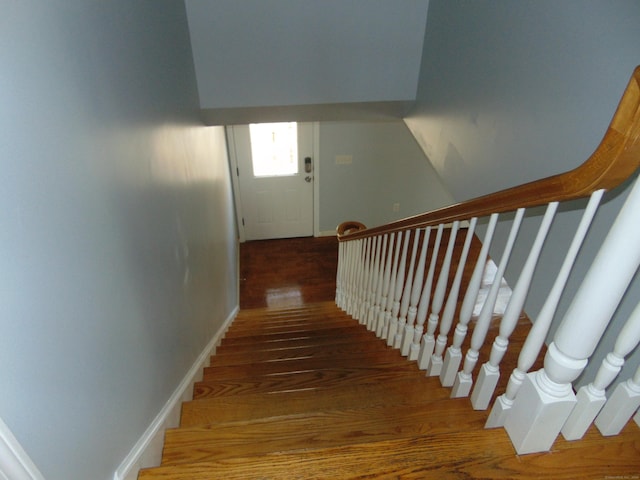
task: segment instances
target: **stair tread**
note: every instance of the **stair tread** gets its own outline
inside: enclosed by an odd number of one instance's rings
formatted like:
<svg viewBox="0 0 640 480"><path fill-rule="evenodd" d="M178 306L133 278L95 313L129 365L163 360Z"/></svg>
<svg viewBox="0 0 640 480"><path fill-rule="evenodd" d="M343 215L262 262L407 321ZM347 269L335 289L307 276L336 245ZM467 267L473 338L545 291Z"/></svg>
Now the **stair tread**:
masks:
<svg viewBox="0 0 640 480"><path fill-rule="evenodd" d="M225 339L265 334L274 334L282 332L316 330L320 330L337 327L358 325L358 322L351 318L342 315L338 317L328 318L324 316L320 319L296 320L285 324L277 323L262 324L255 322L247 323L241 326L234 325L225 336Z"/></svg>
<svg viewBox="0 0 640 480"><path fill-rule="evenodd" d="M362 335L367 334L373 338L374 334L356 322L352 322L347 326L331 326L325 327L321 326L312 329L306 328L293 328L289 330L280 332L275 332L257 333L253 335L225 337L222 342L220 347L232 347L238 345L252 344L253 345L267 345L284 341L298 339L307 339L311 341L328 337L333 338L346 335Z"/></svg>
<svg viewBox="0 0 640 480"><path fill-rule="evenodd" d="M260 375L280 374L304 370L315 370L329 367L333 365L348 366L361 366L407 362L397 351L389 349L360 352L356 353L348 352L330 357L299 357L277 361L256 362L249 364L231 365L211 366L204 369L204 378L215 380L220 380Z"/></svg>
<svg viewBox="0 0 640 480"><path fill-rule="evenodd" d="M305 390L280 392L269 394L270 398L265 398L265 394L256 394L252 393L230 397L222 397L202 398L183 403L181 421L181 425L186 427L214 423L221 423L231 421L249 420L291 414L297 414L321 410L348 408L355 405L368 406L390 404L398 406L425 404L442 394L449 395L446 390L432 388L437 379L425 377L416 378L410 377L391 380L382 384L347 385L327 388L321 396L317 390Z"/></svg>
<svg viewBox="0 0 640 480"><path fill-rule="evenodd" d="M319 411L293 415L285 415L248 421L242 421L174 429L167 431L163 456L163 464L169 464L208 461L237 456L247 456L308 448L319 448L359 443L363 440L375 441L423 435L434 435L450 432L452 423L462 431L469 429L482 429L486 419L483 411L470 413L467 399L449 399L445 391L441 391L438 399L431 398L430 403L401 408L389 405L366 406L359 408Z"/></svg>
<svg viewBox="0 0 640 480"><path fill-rule="evenodd" d="M299 335L295 338L285 339L281 339L259 343L253 342L228 344L223 342L215 351L221 353L238 352L244 352L264 350L271 350L279 348L286 348L306 346L311 346L334 345L348 343L356 339L375 341L376 339L375 335L364 328L353 327L347 330L343 329L334 331L335 335L326 334L324 335L307 335L303 334Z"/></svg>
<svg viewBox="0 0 640 480"><path fill-rule="evenodd" d="M465 432L447 433L360 443L335 447L311 449L254 456L236 457L215 461L158 467L140 471L140 479L202 480L223 477L227 480L255 478L284 479L294 478L315 479L399 478L416 479L429 478L450 479L469 478L576 479L575 449L580 451L580 478L603 478L619 475L637 475L640 468L640 438L631 426L627 426L620 436L613 438L604 446L592 428L581 442L556 441L552 452L520 456L516 455L505 431L501 429L488 430L480 429Z"/></svg>
<svg viewBox="0 0 640 480"><path fill-rule="evenodd" d="M339 367L299 372L292 374L258 376L230 380L197 382L194 387L194 397L211 396L234 395L251 392L256 393L266 393L290 390L312 389L324 389L333 386L366 383L385 382L394 378L409 377L415 377L421 374L416 365L405 362L405 363L382 364L371 367L366 366L360 367L343 368Z"/></svg>
<svg viewBox="0 0 640 480"><path fill-rule="evenodd" d="M363 337L354 339L350 342L345 337L341 343L337 343L314 345L306 345L282 346L275 348L261 350L232 352L234 351L222 352L211 357L210 366L234 365L272 361L276 361L294 358L309 357L329 357L333 356L363 353L371 350L371 348L378 348L379 340L375 338Z"/></svg>

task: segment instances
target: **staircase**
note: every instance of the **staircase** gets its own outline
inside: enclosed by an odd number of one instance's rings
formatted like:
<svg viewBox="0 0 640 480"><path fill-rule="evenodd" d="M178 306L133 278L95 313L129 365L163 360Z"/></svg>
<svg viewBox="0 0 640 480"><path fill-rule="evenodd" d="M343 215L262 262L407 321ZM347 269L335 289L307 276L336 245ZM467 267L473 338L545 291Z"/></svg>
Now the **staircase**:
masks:
<svg viewBox="0 0 640 480"><path fill-rule="evenodd" d="M418 368L330 302L320 302L294 308L241 310L205 372L203 380L194 386L194 400L183 404L180 428L167 431L161 467L141 470L139 479L185 479L368 478L602 478L639 472L640 461L637 456L639 437L631 430L606 443L593 431L578 444L558 441L552 453L517 457L503 429L484 430L487 412L473 410L467 398L449 399L449 390L441 387L437 377L428 378ZM527 332L529 321L523 318L512 337L513 344L521 344ZM505 370L513 368L514 358L506 358Z"/></svg>

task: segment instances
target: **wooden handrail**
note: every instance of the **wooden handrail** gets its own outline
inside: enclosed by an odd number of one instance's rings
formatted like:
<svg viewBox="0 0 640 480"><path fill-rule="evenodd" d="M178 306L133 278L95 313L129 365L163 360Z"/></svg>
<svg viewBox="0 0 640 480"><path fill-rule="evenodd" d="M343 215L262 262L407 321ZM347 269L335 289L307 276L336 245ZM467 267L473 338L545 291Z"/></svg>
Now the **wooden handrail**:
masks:
<svg viewBox="0 0 640 480"><path fill-rule="evenodd" d="M609 190L616 187L633 174L640 164L640 66L636 67L607 130L601 142L592 155L580 166L570 171L480 197L369 229L353 231L338 228L338 240L344 241L411 228L430 226L510 211L520 208L543 205L553 201L564 201L585 197L600 189Z"/></svg>
<svg viewBox="0 0 640 480"><path fill-rule="evenodd" d="M355 221L347 221L341 223L337 228L337 232L338 238L347 234L351 234L366 229L366 227L363 223Z"/></svg>

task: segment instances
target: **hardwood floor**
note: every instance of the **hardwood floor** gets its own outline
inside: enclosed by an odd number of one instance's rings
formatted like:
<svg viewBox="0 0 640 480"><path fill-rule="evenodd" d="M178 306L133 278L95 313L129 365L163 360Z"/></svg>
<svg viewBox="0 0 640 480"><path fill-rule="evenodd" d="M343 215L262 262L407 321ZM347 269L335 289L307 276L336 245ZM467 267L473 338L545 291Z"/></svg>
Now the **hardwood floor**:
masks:
<svg viewBox="0 0 640 480"><path fill-rule="evenodd" d="M334 305L336 239L298 239L245 243L241 249L241 267L244 278L244 305L194 389L194 399L183 404L180 427L167 431L161 467L141 471L139 478L148 480L263 479L361 479L365 478L448 479L487 478L515 479L640 478L640 431L635 424L629 424L618 437L603 438L593 426L582 441L567 442L559 438L549 453L517 456L504 429L483 429L488 411L473 411L468 398L449 399L450 389L442 388L437 377L427 377L416 366ZM518 357L509 353L504 360L498 391L502 392ZM529 321L523 317L511 339L511 347L517 352L528 330ZM481 362L488 357L489 344L480 351ZM497 332L493 325L489 337Z"/></svg>
<svg viewBox="0 0 640 480"><path fill-rule="evenodd" d="M240 309L267 307L284 307L329 300L335 298L335 280L337 260L338 243L335 237L303 238L254 241L242 243L240 247Z"/></svg>

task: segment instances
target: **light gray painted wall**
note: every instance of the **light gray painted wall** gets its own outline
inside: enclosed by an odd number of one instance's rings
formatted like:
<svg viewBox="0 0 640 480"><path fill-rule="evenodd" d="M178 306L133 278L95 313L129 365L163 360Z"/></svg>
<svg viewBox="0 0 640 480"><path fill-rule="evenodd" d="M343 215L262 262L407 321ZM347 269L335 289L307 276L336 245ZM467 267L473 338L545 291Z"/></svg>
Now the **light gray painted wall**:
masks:
<svg viewBox="0 0 640 480"><path fill-rule="evenodd" d="M636 1L585 1L581 0L518 2L431 0L424 46L417 106L405 120L457 201L463 200L568 170L581 164L599 143L634 67L640 63L640 3ZM554 223L525 308L535 320L580 216L578 202L564 206ZM609 194L590 233L561 304L560 313L565 311L588 266L588 261L607 232L628 191L628 187ZM527 218L520 235L523 240L514 253L507 275L508 282L514 283L541 218L539 209ZM640 295L640 282L637 277L613 321L618 324L626 318ZM592 366L611 348L613 331L609 331L607 345L597 351ZM628 378L640 359L640 353L636 352L621 377ZM503 245L510 222L502 222L496 245ZM582 381L592 381L593 373L583 375ZM493 257L498 256L500 248L493 248Z"/></svg>
<svg viewBox="0 0 640 480"><path fill-rule="evenodd" d="M428 4L428 0L403 0L401 8L394 0L323 0L216 0L186 0L187 9L202 109L249 107L413 100L415 98Z"/></svg>
<svg viewBox="0 0 640 480"><path fill-rule="evenodd" d="M333 231L339 223L348 220L360 221L371 227L450 204L452 197L403 122L321 122L319 130L320 174L320 231ZM352 164L336 164L336 156L352 155ZM401 204L398 212L393 211L393 203Z"/></svg>
<svg viewBox="0 0 640 480"><path fill-rule="evenodd" d="M198 123L198 100L184 4L170 0L87 2L82 0L3 2L0 18L0 151L2 171L0 178L0 415L48 480L108 479L147 427L237 302L236 240L223 129L204 127Z"/></svg>

